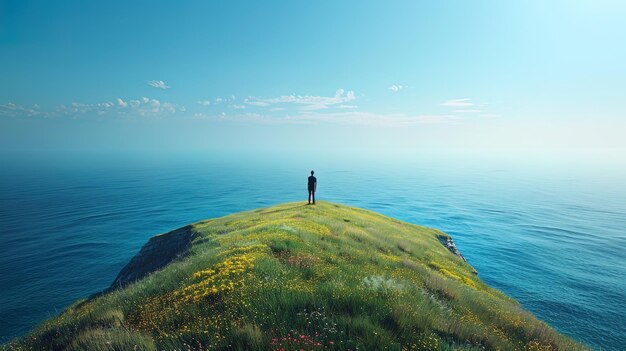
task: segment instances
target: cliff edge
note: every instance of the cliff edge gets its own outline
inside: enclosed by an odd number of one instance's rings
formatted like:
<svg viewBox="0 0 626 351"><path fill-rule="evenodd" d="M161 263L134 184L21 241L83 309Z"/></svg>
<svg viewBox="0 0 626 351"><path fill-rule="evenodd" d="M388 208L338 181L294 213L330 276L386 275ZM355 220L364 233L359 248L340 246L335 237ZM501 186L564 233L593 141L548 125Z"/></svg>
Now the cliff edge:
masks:
<svg viewBox="0 0 626 351"><path fill-rule="evenodd" d="M108 289L111 290L123 287L144 277L164 267L173 261L184 257L190 250L193 231L191 225L186 226L164 234L153 236L118 274L114 281Z"/></svg>
<svg viewBox="0 0 626 351"><path fill-rule="evenodd" d="M122 270L107 291L72 305L56 317L49 319L25 337L0 347L6 350L342 350L522 350L526 351L587 350L584 346L559 333L524 309L514 300L483 282L462 256L450 237L441 231L404 222L362 209L320 201L315 205L288 203L199 222L152 238Z"/></svg>

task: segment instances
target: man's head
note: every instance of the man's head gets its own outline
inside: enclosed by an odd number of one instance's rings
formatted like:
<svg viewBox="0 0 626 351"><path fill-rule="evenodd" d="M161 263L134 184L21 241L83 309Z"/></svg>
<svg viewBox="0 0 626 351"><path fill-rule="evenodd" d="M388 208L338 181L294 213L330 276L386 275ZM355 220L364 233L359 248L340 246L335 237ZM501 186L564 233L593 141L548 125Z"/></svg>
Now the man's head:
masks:
<svg viewBox="0 0 626 351"><path fill-rule="evenodd" d="M314 173L313 169L312 171L311 169L311 175L315 174Z"/></svg>

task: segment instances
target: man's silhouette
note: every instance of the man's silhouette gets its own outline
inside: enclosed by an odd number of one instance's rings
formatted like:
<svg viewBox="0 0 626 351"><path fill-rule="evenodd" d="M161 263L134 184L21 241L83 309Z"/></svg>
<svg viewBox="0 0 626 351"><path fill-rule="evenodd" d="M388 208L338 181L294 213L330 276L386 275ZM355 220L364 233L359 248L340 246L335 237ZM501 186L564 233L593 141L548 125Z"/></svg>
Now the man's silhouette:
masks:
<svg viewBox="0 0 626 351"><path fill-rule="evenodd" d="M317 183L316 177L314 177L314 172L312 169L311 174L312 175L308 177L308 203L311 204L311 203L315 204L315 194Z"/></svg>

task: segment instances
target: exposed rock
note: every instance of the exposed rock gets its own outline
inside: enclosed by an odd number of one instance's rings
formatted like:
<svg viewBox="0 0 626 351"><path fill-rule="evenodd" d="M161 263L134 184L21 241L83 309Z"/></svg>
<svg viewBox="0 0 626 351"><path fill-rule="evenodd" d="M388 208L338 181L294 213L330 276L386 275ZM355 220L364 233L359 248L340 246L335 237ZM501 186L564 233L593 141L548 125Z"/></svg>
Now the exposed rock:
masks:
<svg viewBox="0 0 626 351"><path fill-rule="evenodd" d="M467 261L457 248L454 242L451 237L444 235L438 235L437 237L440 242L444 246L451 252L455 255L460 258L467 263ZM474 274L478 274L478 272L472 267Z"/></svg>
<svg viewBox="0 0 626 351"><path fill-rule="evenodd" d="M164 267L174 260L184 257L188 252L191 245L191 241L193 233L191 224L170 232L152 237L119 273L114 281L107 290L112 290L123 287L148 275Z"/></svg>

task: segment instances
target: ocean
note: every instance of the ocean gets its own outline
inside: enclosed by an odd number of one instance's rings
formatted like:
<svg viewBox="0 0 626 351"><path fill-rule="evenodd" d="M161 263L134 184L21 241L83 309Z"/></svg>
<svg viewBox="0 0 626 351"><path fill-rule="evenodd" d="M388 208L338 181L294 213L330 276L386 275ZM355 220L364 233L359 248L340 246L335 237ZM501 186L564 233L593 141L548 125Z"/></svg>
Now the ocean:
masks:
<svg viewBox="0 0 626 351"><path fill-rule="evenodd" d="M440 229L452 235L459 249L485 282L515 298L528 310L561 332L600 350L623 350L626 340L626 190L623 171L549 162L485 162L460 158L445 160L436 158L388 161L348 162L340 159L308 161L276 157L171 157L143 159L94 156L90 158L53 160L3 159L0 176L0 343L23 334L45 319L58 313L74 301L106 288L119 271L150 237L200 220L290 201L306 201L306 182L310 169L315 169L318 180L317 199L358 206L409 222Z"/></svg>

